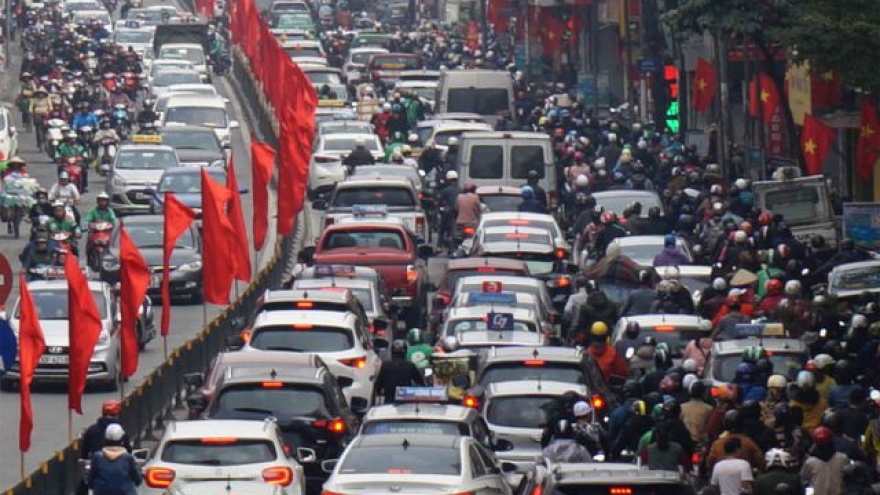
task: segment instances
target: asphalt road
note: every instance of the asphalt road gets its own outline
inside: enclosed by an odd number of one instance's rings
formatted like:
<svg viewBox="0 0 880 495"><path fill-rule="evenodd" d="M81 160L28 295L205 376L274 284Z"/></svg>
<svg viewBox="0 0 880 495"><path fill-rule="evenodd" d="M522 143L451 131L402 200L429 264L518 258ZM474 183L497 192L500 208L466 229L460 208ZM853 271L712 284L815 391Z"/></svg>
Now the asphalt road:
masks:
<svg viewBox="0 0 880 495"><path fill-rule="evenodd" d="M32 398L35 426L32 438L32 447L25 457L24 471L27 475L69 442L67 401L66 388L62 386L42 386L38 384L34 386ZM0 444L2 448L0 467L0 488L12 486L22 478L18 448L19 401L17 393L0 393ZM230 84L222 78L215 78L215 85L230 101L229 107L232 117L240 121L242 128L233 134L233 153L239 185L250 189L251 180L249 148L250 130L242 112L239 99L234 95ZM172 350L194 336L203 326L203 312L201 306L174 305L172 309L171 328L167 347ZM37 152L34 133L19 132L19 154L27 161L29 173L47 189L54 183L56 168L44 153ZM87 391L84 401L84 416L73 414L73 434L77 435L100 415L100 405L105 399L121 397L119 392ZM141 354L138 373L125 387L127 391L131 390L164 359L162 340L157 337ZM0 232L0 253L6 256L15 271L21 266L17 258L27 241L25 236L17 240L2 228ZM90 176L89 193L84 195L79 207L83 215L95 204L95 195L103 189L105 180L93 172ZM270 219L270 236L263 251L258 257L261 267L274 251L274 219ZM13 102L17 93L16 85L10 82L0 87L0 101ZM250 237L251 200L249 195L243 199L244 214ZM208 321L221 311L221 307L208 305L207 315ZM10 309L18 293L16 287L6 304ZM8 73L18 75L19 66L16 62ZM240 283L237 291L243 291L246 285ZM161 310L157 309L156 320L158 325ZM85 242L84 237L80 247L84 254ZM21 60L19 52L12 58ZM274 206L270 205L270 211L274 211Z"/></svg>

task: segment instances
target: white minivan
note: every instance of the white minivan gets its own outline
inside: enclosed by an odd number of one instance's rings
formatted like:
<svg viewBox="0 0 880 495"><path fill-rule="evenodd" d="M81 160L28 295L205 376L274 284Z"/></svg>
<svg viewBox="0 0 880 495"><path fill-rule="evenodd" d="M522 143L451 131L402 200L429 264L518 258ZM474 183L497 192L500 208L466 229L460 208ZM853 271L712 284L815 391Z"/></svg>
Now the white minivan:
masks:
<svg viewBox="0 0 880 495"><path fill-rule="evenodd" d="M231 145L231 130L239 128L239 121L231 120L226 107L226 103L222 97L213 95L201 94L181 94L169 97L160 121L162 125L170 123L209 127L213 128L222 145Z"/></svg>
<svg viewBox="0 0 880 495"><path fill-rule="evenodd" d="M513 82L509 73L505 71L481 70L442 70L439 78L435 108L435 114L452 113L473 113L483 116L494 125L504 112L513 117L515 109Z"/></svg>

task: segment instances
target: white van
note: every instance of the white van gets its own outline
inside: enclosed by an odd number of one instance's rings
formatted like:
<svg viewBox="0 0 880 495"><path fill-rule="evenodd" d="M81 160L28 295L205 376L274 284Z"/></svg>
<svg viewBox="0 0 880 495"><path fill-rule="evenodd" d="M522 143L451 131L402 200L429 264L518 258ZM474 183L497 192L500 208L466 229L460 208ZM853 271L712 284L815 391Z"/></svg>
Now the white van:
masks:
<svg viewBox="0 0 880 495"><path fill-rule="evenodd" d="M548 134L535 132L466 132L461 136L456 166L462 183L469 182L479 186L497 185L518 187L526 184L530 170L538 171L539 185L547 192L549 208L554 209L559 205L556 174L551 140Z"/></svg>
<svg viewBox="0 0 880 495"><path fill-rule="evenodd" d="M493 125L505 111L514 116L514 94L512 80L509 73L505 71L479 70L443 70L440 75L438 86L435 113L446 113L461 112L474 113L486 117Z"/></svg>
<svg viewBox="0 0 880 495"><path fill-rule="evenodd" d="M179 94L169 98L161 118L161 124L173 123L209 127L213 128L222 145L231 145L231 130L239 128L239 122L235 120L230 120L224 99L220 96L197 94Z"/></svg>

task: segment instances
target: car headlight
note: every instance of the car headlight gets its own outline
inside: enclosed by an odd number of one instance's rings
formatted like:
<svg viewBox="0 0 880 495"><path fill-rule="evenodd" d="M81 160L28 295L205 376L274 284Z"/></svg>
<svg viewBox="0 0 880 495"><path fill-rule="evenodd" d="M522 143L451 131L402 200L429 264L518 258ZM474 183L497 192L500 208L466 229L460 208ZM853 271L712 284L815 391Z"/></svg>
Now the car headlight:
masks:
<svg viewBox="0 0 880 495"><path fill-rule="evenodd" d="M103 346L108 344L110 340L110 334L106 330L102 330L99 336L99 341L98 339L97 345L101 345Z"/></svg>
<svg viewBox="0 0 880 495"><path fill-rule="evenodd" d="M226 163L222 160L217 160L211 163L210 162L209 168L224 168L226 167Z"/></svg>
<svg viewBox="0 0 880 495"><path fill-rule="evenodd" d="M127 183L122 177L118 175L114 175L112 181L112 185L118 187L124 187L128 184Z"/></svg>
<svg viewBox="0 0 880 495"><path fill-rule="evenodd" d="M187 263L181 264L178 268L179 271L188 272L194 272L200 270L202 267L202 261L194 261Z"/></svg>
<svg viewBox="0 0 880 495"><path fill-rule="evenodd" d="M116 271L120 268L120 264L118 262L114 261L104 261L102 264L102 268L106 271Z"/></svg>

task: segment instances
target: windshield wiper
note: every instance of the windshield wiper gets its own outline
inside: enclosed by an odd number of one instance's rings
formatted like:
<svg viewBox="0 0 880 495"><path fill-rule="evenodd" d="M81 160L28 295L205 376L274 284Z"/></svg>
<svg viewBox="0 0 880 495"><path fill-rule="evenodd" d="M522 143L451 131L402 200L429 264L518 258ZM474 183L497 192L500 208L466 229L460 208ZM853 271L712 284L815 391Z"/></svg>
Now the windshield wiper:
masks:
<svg viewBox="0 0 880 495"><path fill-rule="evenodd" d="M272 346L268 346L263 350L276 351L284 351L301 352L305 352L304 349L299 348L290 346L276 345Z"/></svg>
<svg viewBox="0 0 880 495"><path fill-rule="evenodd" d="M206 465L221 466L225 464L223 460L214 458L209 459L205 459L193 461L188 464Z"/></svg>
<svg viewBox="0 0 880 495"><path fill-rule="evenodd" d="M233 411L242 412L262 413L270 415L274 414L274 411L267 409L256 407L240 407L236 408L233 408Z"/></svg>

